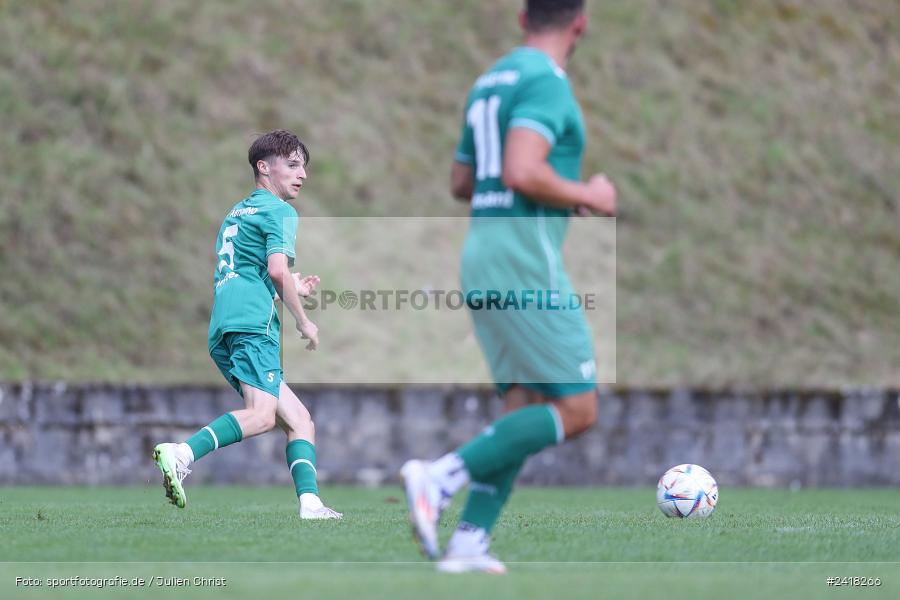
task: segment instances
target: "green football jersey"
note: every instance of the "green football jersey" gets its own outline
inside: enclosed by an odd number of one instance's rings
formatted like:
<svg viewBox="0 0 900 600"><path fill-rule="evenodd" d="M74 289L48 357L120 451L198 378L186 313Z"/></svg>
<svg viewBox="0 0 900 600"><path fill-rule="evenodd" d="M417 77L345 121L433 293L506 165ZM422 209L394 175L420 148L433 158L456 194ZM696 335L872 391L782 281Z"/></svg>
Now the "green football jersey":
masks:
<svg viewBox="0 0 900 600"><path fill-rule="evenodd" d="M226 332L261 333L280 341L280 322L274 299L276 292L268 273L267 262L268 256L274 253L282 253L288 256L289 265L293 267L295 256L296 234L299 218L295 208L264 189L257 189L229 211L219 231L216 247L218 261L214 275L214 298L208 334L208 345L212 349Z"/></svg>
<svg viewBox="0 0 900 600"><path fill-rule="evenodd" d="M462 255L461 283L471 309L475 332L500 394L514 384L526 386L553 398L590 391L596 386L592 336L580 304L573 306L574 289L564 269L561 253L571 211L548 207L506 188L502 181L504 145L508 130L519 127L530 129L544 137L551 146L547 161L562 178L579 181L585 135L582 115L564 71L543 51L525 46L508 53L476 81L466 103L461 140L454 158L473 167L475 183L471 204L471 220ZM491 308L490 295L504 299Z"/></svg>
<svg viewBox="0 0 900 600"><path fill-rule="evenodd" d="M501 179L504 147L507 132L514 127L528 128L543 136L551 146L547 161L562 178L579 181L585 137L583 117L565 72L544 52L532 47L519 47L498 61L484 74L477 79L469 94L465 109L461 138L455 157L457 161L474 166L475 184L471 204L472 219L463 254L463 284L476 286L500 280L514 281L516 285L541 289L564 289L567 283L561 262L560 251L566 233L570 211L544 206L506 188Z"/></svg>

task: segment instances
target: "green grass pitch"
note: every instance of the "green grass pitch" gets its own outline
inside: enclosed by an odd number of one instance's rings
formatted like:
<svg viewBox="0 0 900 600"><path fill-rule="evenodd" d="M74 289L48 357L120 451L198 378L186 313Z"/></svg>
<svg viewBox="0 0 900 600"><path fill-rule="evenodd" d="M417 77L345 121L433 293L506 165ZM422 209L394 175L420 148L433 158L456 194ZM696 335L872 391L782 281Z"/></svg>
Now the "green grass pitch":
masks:
<svg viewBox="0 0 900 600"><path fill-rule="evenodd" d="M418 555L409 533L401 489L394 487L376 488L324 487L323 498L346 516L342 522L301 522L290 487L188 487L189 505L184 511L166 504L160 484L137 488L79 488L33 487L4 488L0 494L0 561L0 597L48 598L48 577L141 577L151 582L140 588L65 588L66 597L196 596L239 597L263 591L307 597L354 597L541 598L565 593L567 597L760 597L823 597L827 594L900 597L900 490L804 490L799 492L725 488L715 515L704 521L666 519L656 508L653 489L525 488L518 490L496 530L492 550L509 564L509 577L439 575ZM226 577L228 587L162 587L156 577ZM826 577L880 577L881 586L868 588L828 587ZM445 540L459 514L459 501L447 512L442 532ZM44 580L44 587L15 586L16 577L32 576Z"/></svg>

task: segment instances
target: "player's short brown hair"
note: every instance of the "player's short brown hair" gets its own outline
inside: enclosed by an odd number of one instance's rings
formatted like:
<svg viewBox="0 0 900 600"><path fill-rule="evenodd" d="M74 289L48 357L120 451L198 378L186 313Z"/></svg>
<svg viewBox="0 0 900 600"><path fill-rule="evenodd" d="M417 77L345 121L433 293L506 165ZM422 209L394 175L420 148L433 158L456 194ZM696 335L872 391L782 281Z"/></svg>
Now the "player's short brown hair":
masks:
<svg viewBox="0 0 900 600"><path fill-rule="evenodd" d="M584 9L584 0L526 0L526 11L529 31L540 31L565 27L571 23Z"/></svg>
<svg viewBox="0 0 900 600"><path fill-rule="evenodd" d="M248 152L248 159L254 172L254 178L258 178L259 174L257 164L258 160L266 160L274 156L279 156L287 159L297 150L303 155L305 165L309 163L310 157L308 149L302 141L293 133L284 129L278 129L259 136L251 145Z"/></svg>

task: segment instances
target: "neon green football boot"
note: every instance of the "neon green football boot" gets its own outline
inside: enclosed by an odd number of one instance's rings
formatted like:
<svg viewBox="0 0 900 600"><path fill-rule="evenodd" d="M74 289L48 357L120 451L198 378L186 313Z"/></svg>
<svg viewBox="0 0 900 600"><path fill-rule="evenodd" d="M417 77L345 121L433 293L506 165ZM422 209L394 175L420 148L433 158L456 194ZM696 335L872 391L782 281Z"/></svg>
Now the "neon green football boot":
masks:
<svg viewBox="0 0 900 600"><path fill-rule="evenodd" d="M171 443L163 443L156 446L153 452L153 458L163 475L166 495L170 502L180 508L185 508L187 500L182 481L192 471L179 461L176 450L177 444Z"/></svg>

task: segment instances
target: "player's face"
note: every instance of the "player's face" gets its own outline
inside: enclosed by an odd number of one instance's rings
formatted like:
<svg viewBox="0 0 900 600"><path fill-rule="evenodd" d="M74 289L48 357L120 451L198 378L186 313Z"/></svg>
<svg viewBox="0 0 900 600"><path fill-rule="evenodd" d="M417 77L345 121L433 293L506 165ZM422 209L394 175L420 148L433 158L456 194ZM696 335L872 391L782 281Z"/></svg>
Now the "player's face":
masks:
<svg viewBox="0 0 900 600"><path fill-rule="evenodd" d="M296 198L306 178L305 165L303 155L298 151L296 151L287 158L276 156L267 163L269 167L269 179L277 196L284 200L288 200Z"/></svg>

